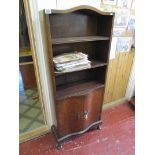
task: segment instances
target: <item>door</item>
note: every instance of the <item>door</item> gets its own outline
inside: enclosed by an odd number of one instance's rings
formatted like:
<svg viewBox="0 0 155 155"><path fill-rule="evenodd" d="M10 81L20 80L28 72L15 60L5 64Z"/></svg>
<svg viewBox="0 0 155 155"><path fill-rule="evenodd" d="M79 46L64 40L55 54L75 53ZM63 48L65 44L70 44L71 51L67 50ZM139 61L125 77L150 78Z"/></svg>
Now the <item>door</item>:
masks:
<svg viewBox="0 0 155 155"><path fill-rule="evenodd" d="M98 88L100 89L97 89L93 91L89 94L85 96L84 103L84 128L86 128L93 123L98 121L101 120L102 105L103 101L104 89L102 88Z"/></svg>
<svg viewBox="0 0 155 155"><path fill-rule="evenodd" d="M60 138L61 137L66 135L69 134L81 131L83 128L83 101L84 97L82 96L78 96L80 97L73 97L59 101L57 101L56 109L57 121L57 127Z"/></svg>
<svg viewBox="0 0 155 155"><path fill-rule="evenodd" d="M34 46L34 41L32 37L33 32L31 28L30 27L30 22L26 22L31 19L31 17L28 11L28 9L29 5L28 5L27 1L20 0L19 21L20 28L19 33L19 124L20 142L23 142L27 140L31 139L44 133L48 131L48 130L45 114L43 101L43 97L41 92L42 86L40 82L38 71L38 70L35 53Z"/></svg>

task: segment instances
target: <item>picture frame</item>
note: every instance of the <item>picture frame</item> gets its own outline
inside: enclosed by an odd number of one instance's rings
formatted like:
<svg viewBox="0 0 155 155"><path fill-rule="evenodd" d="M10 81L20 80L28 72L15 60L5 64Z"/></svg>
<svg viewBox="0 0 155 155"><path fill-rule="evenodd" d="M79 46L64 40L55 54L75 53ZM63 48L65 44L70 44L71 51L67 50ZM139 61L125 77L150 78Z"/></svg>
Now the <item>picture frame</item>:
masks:
<svg viewBox="0 0 155 155"><path fill-rule="evenodd" d="M127 27L130 13L129 9L125 9L115 8L114 7L113 12L115 12L114 28L115 27Z"/></svg>
<svg viewBox="0 0 155 155"><path fill-rule="evenodd" d="M132 37L118 37L117 41L116 50L118 52L122 52L120 53L125 52L130 52L131 47L132 43Z"/></svg>
<svg viewBox="0 0 155 155"><path fill-rule="evenodd" d="M113 36L116 37L122 37L126 35L126 28L124 28L114 27L113 30Z"/></svg>
<svg viewBox="0 0 155 155"><path fill-rule="evenodd" d="M131 8L132 0L118 0L117 2L117 6L120 7L125 8L129 8L130 9Z"/></svg>

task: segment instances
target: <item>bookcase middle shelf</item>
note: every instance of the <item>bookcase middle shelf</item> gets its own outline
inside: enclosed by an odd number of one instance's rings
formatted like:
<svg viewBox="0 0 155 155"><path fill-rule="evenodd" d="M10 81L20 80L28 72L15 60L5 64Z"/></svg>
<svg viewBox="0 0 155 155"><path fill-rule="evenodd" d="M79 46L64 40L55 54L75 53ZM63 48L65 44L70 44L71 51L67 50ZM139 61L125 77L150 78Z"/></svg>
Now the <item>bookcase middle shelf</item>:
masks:
<svg viewBox="0 0 155 155"><path fill-rule="evenodd" d="M83 37L72 37L58 38L53 38L52 40L52 44L60 44L71 43L82 42L97 41L101 40L99 41L104 40L109 40L109 37L101 36L85 36Z"/></svg>
<svg viewBox="0 0 155 155"><path fill-rule="evenodd" d="M107 66L107 63L102 62L97 60L90 60L91 62L91 67L90 68L86 68L78 70L72 71L73 72L75 72L83 70L96 68L100 67ZM71 72L62 72L55 71L55 76L63 75Z"/></svg>

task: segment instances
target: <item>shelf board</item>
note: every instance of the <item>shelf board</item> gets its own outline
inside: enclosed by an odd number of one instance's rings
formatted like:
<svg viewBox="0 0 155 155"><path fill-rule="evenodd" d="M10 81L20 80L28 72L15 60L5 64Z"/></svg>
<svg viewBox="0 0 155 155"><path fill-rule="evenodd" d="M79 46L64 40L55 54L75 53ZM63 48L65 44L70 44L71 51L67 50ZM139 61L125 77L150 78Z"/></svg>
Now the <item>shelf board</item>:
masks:
<svg viewBox="0 0 155 155"><path fill-rule="evenodd" d="M65 99L71 97L76 97L87 94L94 90L98 88L100 88L104 87L104 84L100 83L96 81L86 81L82 82L78 82L71 84L66 84L62 86L57 87L56 96L56 100L60 100Z"/></svg>
<svg viewBox="0 0 155 155"><path fill-rule="evenodd" d="M19 48L19 56L21 57L32 56L32 52L30 48L28 47L21 47L23 48Z"/></svg>
<svg viewBox="0 0 155 155"><path fill-rule="evenodd" d="M94 41L105 40L109 40L109 37L99 36L89 36L85 37L74 37L60 38L53 38L52 40L52 44L59 44L70 43L83 42Z"/></svg>
<svg viewBox="0 0 155 155"><path fill-rule="evenodd" d="M31 62L23 62L19 63L19 66L22 66L34 64L32 60Z"/></svg>
<svg viewBox="0 0 155 155"><path fill-rule="evenodd" d="M97 60L91 60L91 67L90 68L86 68L78 70L77 70L70 72L55 72L55 76L63 75L69 73L80 71L89 69L96 68L104 66L108 65L106 64L108 63L101 62Z"/></svg>

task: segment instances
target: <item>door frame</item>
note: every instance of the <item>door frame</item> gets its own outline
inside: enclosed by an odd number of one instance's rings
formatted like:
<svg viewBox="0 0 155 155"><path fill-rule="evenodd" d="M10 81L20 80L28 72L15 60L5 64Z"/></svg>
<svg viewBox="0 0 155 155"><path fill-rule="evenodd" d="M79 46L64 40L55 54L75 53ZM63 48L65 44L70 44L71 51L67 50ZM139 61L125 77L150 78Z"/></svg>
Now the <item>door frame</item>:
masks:
<svg viewBox="0 0 155 155"><path fill-rule="evenodd" d="M28 32L30 41L30 46L31 48L34 65L34 69L36 77L37 86L38 88L39 98L40 100L43 113L45 125L44 126L33 130L29 132L26 132L20 135L19 136L19 142L21 143L39 136L44 134L51 131L50 130L51 124L52 126L54 122L53 120L51 108L51 92L49 91L50 87L48 85L47 72L46 67L47 67L45 58L44 53L42 42L41 32L39 20L39 13L37 7L37 1L33 0L23 0L25 11L26 20L28 28ZM54 111L53 114L54 116Z"/></svg>
<svg viewBox="0 0 155 155"><path fill-rule="evenodd" d="M128 82L128 86L127 87L125 96L127 100L129 100L134 96L135 90L135 57L134 57L132 66L129 79Z"/></svg>

